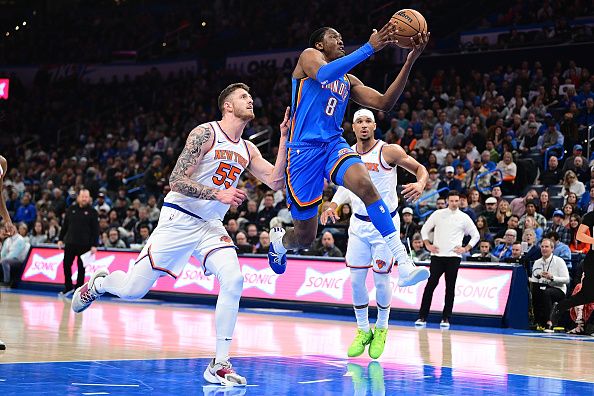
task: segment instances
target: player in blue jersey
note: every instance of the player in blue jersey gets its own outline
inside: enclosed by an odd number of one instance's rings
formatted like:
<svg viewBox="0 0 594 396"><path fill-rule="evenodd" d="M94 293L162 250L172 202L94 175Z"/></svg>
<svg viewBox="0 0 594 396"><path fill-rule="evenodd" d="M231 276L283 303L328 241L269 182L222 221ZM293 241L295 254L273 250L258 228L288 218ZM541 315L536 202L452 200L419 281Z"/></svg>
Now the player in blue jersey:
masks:
<svg viewBox="0 0 594 396"><path fill-rule="evenodd" d="M319 28L311 36L308 48L303 51L292 74L293 94L291 127L287 147L287 197L295 227L287 230L280 228L272 229L270 235L271 242L268 257L271 268L278 274L285 272L287 249L307 248L315 240L318 225L317 212L322 199L324 178L350 190L358 196L366 206L368 217L381 234L397 261L401 286L413 285L429 277L427 268L416 268L408 256L392 218L395 214L390 212L372 182L363 162L342 137L342 122L349 97L362 106L385 111L391 110L404 89L413 64L425 48L430 34L423 33L411 38L412 48L399 74L383 94L365 85L355 76L347 73L354 67L388 45L396 44L396 27L389 22L380 31L374 30L367 43L349 55L345 53L342 37L335 29L328 27ZM406 199L414 201L422 194L425 184L421 181L405 185L402 193Z"/></svg>

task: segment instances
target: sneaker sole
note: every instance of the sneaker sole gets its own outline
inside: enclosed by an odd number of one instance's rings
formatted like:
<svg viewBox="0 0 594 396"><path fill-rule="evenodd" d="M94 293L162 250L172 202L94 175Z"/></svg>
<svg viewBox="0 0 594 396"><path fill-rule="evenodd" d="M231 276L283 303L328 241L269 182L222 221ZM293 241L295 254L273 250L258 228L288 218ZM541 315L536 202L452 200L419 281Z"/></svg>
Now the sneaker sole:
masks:
<svg viewBox="0 0 594 396"><path fill-rule="evenodd" d="M220 379L215 375L213 375L207 367L203 374L203 378L208 382L214 384L215 384L232 387L243 387L247 385L247 381L246 380L246 384L242 384L234 382L229 381L224 379Z"/></svg>
<svg viewBox="0 0 594 396"><path fill-rule="evenodd" d="M425 271L418 271L411 277L401 281L400 277L398 281L398 286L401 287L406 287L415 285L418 283L428 279L430 275L430 274L429 270L425 269Z"/></svg>

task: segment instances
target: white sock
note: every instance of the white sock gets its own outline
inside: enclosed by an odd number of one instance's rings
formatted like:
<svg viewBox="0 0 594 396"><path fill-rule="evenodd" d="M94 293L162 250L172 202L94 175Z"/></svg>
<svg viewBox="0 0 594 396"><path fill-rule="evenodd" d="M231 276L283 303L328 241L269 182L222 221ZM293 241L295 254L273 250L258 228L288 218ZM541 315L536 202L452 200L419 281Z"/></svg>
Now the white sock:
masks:
<svg viewBox="0 0 594 396"><path fill-rule="evenodd" d="M368 306L363 307L365 308L354 308L358 328L366 332L370 332L370 326L368 316Z"/></svg>
<svg viewBox="0 0 594 396"><path fill-rule="evenodd" d="M407 276L408 274L414 266L407 252L405 247L401 241L398 231L384 237L384 239L391 252L395 258L398 264L399 275L403 276Z"/></svg>
<svg viewBox="0 0 594 396"><path fill-rule="evenodd" d="M378 306L378 315L375 326L376 328L380 328L384 329L388 328L388 323L390 311L390 307L389 306L386 308L382 308Z"/></svg>
<svg viewBox="0 0 594 396"><path fill-rule="evenodd" d="M280 254L285 254L287 251L286 247L283 244L283 238L282 238L272 241L271 239L271 242L275 251L276 252Z"/></svg>
<svg viewBox="0 0 594 396"><path fill-rule="evenodd" d="M231 338L221 338L217 337L216 342L216 349L215 364L217 363L224 362L229 360L229 353L231 342Z"/></svg>

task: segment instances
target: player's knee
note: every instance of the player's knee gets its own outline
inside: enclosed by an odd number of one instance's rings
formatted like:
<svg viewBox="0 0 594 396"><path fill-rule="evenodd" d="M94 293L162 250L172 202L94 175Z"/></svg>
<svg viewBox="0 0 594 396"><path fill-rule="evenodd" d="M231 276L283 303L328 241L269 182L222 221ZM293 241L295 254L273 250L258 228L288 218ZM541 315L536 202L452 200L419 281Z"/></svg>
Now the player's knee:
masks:
<svg viewBox="0 0 594 396"><path fill-rule="evenodd" d="M120 299L121 298L128 300L135 300L143 298L148 292L148 290L141 288L136 287L134 288L128 288L123 291L120 295Z"/></svg>
<svg viewBox="0 0 594 396"><path fill-rule="evenodd" d="M243 286L244 278L242 272L236 271L238 272L231 272L225 275L225 279L221 281L221 291L231 296L239 298L243 290Z"/></svg>
<svg viewBox="0 0 594 396"><path fill-rule="evenodd" d="M373 203L374 202L381 198L380 197L374 185L369 177L361 177L356 179L353 183L353 191L358 197L362 199L365 204Z"/></svg>
<svg viewBox="0 0 594 396"><path fill-rule="evenodd" d="M383 293L388 291L390 287L389 279L389 275L387 274L382 274L382 276L376 278L375 284L376 288L376 293L379 294Z"/></svg>

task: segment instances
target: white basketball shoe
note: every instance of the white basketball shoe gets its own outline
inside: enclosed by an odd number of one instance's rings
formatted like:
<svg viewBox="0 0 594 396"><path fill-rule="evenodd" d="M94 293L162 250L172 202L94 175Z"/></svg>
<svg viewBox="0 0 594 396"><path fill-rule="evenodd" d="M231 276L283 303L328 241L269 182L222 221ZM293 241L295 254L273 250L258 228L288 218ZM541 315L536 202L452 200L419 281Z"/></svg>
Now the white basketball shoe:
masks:
<svg viewBox="0 0 594 396"><path fill-rule="evenodd" d="M105 269L101 269L94 273L91 277L89 281L75 291L72 300L72 310L77 313L79 313L83 311L89 307L94 300L98 299L102 295L95 290L94 285L95 280L99 277L105 277L110 273Z"/></svg>
<svg viewBox="0 0 594 396"><path fill-rule="evenodd" d="M247 382L245 378L236 373L231 364L228 360L223 362L215 363L215 359L213 358L204 372L203 376L205 380L211 383L224 385L227 386L245 386Z"/></svg>

